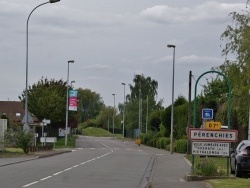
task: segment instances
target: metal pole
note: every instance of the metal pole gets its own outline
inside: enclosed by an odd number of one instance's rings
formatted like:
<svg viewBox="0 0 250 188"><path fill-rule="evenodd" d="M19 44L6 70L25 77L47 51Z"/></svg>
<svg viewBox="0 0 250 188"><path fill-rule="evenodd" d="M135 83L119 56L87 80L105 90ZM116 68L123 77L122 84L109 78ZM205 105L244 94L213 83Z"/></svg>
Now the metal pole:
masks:
<svg viewBox="0 0 250 188"><path fill-rule="evenodd" d="M249 97L248 95L249 103L249 119L248 132L248 140L250 140L250 89L249 92Z"/></svg>
<svg viewBox="0 0 250 188"><path fill-rule="evenodd" d="M41 6L46 4L50 2L45 2L47 3L43 3L35 7L30 13L27 19L26 26L26 80L25 97L25 114L24 118L25 116L24 130L27 131L29 130L28 119L28 25L31 14L35 11L34 10Z"/></svg>
<svg viewBox="0 0 250 188"><path fill-rule="evenodd" d="M66 91L67 89L66 100L66 118L65 133L65 146L67 146L68 134L68 96L69 98L68 94L69 90L68 92L69 86L69 63L74 63L74 60L69 60L71 61L68 61L67 77L67 86L65 87L67 87Z"/></svg>
<svg viewBox="0 0 250 188"><path fill-rule="evenodd" d="M109 107L108 109L108 132L109 130Z"/></svg>
<svg viewBox="0 0 250 188"><path fill-rule="evenodd" d="M140 79L139 88L139 122L138 135L138 139L140 137L141 127L141 103L140 105L141 101L141 75L138 75Z"/></svg>
<svg viewBox="0 0 250 188"><path fill-rule="evenodd" d="M127 84L123 83L122 84L124 87L124 98L123 111L123 141L125 136L124 134L125 130L124 132L125 125L124 127L125 115L125 85Z"/></svg>
<svg viewBox="0 0 250 188"><path fill-rule="evenodd" d="M148 120L148 94L147 96L147 110L146 123L146 132L147 134L147 130Z"/></svg>
<svg viewBox="0 0 250 188"><path fill-rule="evenodd" d="M25 116L24 128L22 128L26 131L29 131L28 118L28 25L31 14L39 7L46 4L51 3L55 3L61 1L59 0L48 0L50 1L40 4L33 9L28 16L26 24L26 79L25 96L25 114L24 118Z"/></svg>
<svg viewBox="0 0 250 188"><path fill-rule="evenodd" d="M111 94L114 96L114 105L113 118L113 139L114 137L114 129L115 115L115 94Z"/></svg>
<svg viewBox="0 0 250 188"><path fill-rule="evenodd" d="M172 155L173 153L173 126L174 110L174 81L175 65L175 45L167 45L167 47L172 48L173 48L173 70L172 85L172 99L171 114L171 134L170 143L171 141L170 146L170 151Z"/></svg>

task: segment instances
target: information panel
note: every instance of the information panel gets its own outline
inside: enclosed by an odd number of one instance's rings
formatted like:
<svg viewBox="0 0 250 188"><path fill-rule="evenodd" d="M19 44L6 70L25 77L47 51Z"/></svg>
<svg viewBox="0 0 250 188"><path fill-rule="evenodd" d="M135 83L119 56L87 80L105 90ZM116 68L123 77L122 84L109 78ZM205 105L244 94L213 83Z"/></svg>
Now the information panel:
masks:
<svg viewBox="0 0 250 188"><path fill-rule="evenodd" d="M192 142L192 154L195 155L215 156L229 156L230 150L230 145L229 143L217 142Z"/></svg>

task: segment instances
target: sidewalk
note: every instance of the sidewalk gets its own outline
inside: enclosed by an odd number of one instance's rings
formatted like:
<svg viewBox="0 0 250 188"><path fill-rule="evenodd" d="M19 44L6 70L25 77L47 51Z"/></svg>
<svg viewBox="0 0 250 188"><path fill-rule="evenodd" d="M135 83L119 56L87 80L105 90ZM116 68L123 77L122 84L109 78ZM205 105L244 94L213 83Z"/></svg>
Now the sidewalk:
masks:
<svg viewBox="0 0 250 188"><path fill-rule="evenodd" d="M191 168L191 164L190 163L183 155L176 153L170 154L172 153L168 152L163 155L158 155L156 158L154 166L152 179L151 182L151 187L154 188L163 188L167 187L172 188L172 187L177 188L202 188L206 187L204 183L199 181L189 181L189 182L185 180L185 175L189 173L190 173Z"/></svg>
<svg viewBox="0 0 250 188"><path fill-rule="evenodd" d="M47 157L51 156L65 153L73 151L70 149L54 149L54 150L38 152L31 153L28 155L24 157L12 158L0 158L0 167L9 165L17 163L20 163L25 161L34 160L40 158Z"/></svg>

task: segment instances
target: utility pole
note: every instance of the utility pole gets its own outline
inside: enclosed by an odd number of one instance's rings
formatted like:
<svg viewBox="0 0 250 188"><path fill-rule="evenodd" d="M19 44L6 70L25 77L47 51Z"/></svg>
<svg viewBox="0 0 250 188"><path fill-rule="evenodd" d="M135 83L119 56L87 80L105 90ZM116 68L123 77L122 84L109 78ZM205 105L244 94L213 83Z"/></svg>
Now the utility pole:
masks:
<svg viewBox="0 0 250 188"><path fill-rule="evenodd" d="M190 71L189 74L189 87L188 102L188 118L187 125L187 129L186 133L187 131L187 137L189 133L188 132L189 127L190 129L191 123L191 95L192 79L192 71ZM187 145L187 154L191 153L190 152L190 142L188 138Z"/></svg>

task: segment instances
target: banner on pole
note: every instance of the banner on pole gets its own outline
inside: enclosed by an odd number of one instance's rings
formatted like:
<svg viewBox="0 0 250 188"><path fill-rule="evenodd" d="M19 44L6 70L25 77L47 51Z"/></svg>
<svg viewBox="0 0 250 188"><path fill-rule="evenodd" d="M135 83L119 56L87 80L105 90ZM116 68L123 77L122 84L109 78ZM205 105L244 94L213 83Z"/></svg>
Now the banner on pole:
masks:
<svg viewBox="0 0 250 188"><path fill-rule="evenodd" d="M69 110L72 111L77 111L77 90L69 90Z"/></svg>

